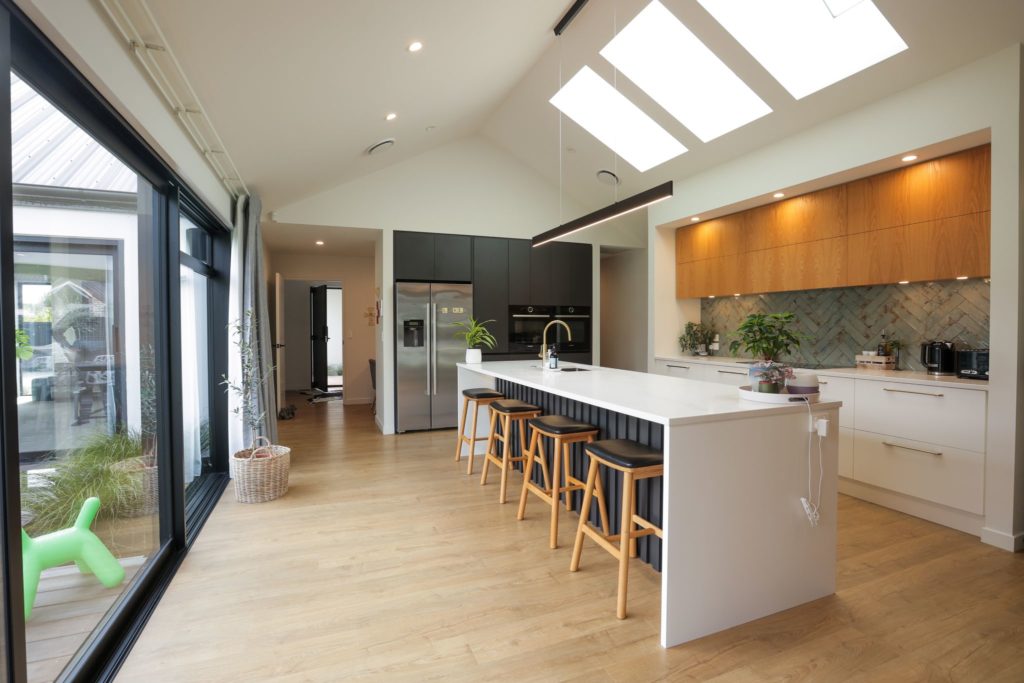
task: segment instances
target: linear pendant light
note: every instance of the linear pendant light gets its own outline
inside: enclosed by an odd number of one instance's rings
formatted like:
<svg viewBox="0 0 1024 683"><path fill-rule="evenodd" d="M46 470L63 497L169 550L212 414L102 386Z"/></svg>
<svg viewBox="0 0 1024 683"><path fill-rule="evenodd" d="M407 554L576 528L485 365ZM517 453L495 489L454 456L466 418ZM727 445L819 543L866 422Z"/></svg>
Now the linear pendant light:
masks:
<svg viewBox="0 0 1024 683"><path fill-rule="evenodd" d="M673 193L673 182L669 181L662 184L617 202L540 234L532 238L532 247L537 247L571 234L575 233L672 197Z"/></svg>

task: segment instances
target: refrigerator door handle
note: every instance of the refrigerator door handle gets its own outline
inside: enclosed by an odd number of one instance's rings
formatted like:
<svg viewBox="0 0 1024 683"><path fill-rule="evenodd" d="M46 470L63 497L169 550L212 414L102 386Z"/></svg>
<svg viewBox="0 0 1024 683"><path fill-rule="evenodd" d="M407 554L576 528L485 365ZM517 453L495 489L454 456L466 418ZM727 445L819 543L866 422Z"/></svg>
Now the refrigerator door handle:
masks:
<svg viewBox="0 0 1024 683"><path fill-rule="evenodd" d="M432 388L432 394L437 396L437 308L436 303L431 303L431 328L432 338L431 345L432 359L427 363L433 367Z"/></svg>
<svg viewBox="0 0 1024 683"><path fill-rule="evenodd" d="M430 335L431 319L431 304L425 304L426 312L427 328L424 332L424 343L426 347L427 362L426 363L426 384L425 395L431 395L432 355L432 347Z"/></svg>

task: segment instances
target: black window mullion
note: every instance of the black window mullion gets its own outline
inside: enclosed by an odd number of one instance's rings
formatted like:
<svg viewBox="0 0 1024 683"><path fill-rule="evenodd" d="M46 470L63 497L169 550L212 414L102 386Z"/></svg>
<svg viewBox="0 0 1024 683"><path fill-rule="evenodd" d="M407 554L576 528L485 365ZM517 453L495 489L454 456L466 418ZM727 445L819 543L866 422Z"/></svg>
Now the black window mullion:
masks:
<svg viewBox="0 0 1024 683"><path fill-rule="evenodd" d="M161 537L168 537L176 548L186 547L183 461L183 439L181 357L181 324L179 226L179 205L175 191L171 196L163 198L165 219L161 228L157 261L163 272L158 274L157 300L161 309L156 317L157 338L164 341L162 352L162 376L166 379L161 384L160 394L162 406L160 415L161 433L160 447L158 451L159 471L169 473L168 477L161 477L160 506Z"/></svg>

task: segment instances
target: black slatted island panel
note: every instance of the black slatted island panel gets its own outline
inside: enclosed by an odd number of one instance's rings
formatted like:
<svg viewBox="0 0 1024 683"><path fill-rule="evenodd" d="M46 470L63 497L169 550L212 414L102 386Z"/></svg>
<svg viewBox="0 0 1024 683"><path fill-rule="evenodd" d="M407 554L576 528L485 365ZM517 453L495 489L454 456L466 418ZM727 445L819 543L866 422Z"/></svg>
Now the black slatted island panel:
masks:
<svg viewBox="0 0 1024 683"><path fill-rule="evenodd" d="M559 415L591 424L601 430L598 439L629 439L663 452L663 426L658 424L552 394L498 378L496 387L505 397L521 400L539 406L546 414ZM662 527L662 477L657 477L638 482L637 514ZM607 499L612 535L620 532L622 488L622 474L609 468L601 468L601 477ZM661 571L661 540L652 535L637 540L639 558L650 564L657 571ZM571 454L572 475L585 482L588 463L581 444L573 444ZM582 503L583 491L577 491L573 494L573 509L578 511ZM600 525L596 499L590 513L591 524ZM553 453L553 444L546 438L545 451L550 466ZM537 500L532 496L527 508L527 514L536 514ZM543 484L540 468L536 466L532 478L537 484ZM513 453L520 455L518 435L513 434ZM570 547L573 539L568 539L568 543L562 542Z"/></svg>

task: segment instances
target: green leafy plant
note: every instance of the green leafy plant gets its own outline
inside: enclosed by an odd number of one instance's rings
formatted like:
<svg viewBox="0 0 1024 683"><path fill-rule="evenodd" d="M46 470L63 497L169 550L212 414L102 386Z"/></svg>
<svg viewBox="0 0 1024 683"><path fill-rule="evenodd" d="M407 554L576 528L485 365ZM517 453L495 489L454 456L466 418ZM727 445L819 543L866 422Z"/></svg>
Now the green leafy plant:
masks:
<svg viewBox="0 0 1024 683"><path fill-rule="evenodd" d="M464 340L468 349L476 348L481 346L485 346L490 349L494 349L497 343L495 337L487 330L486 325L495 321L494 320L478 321L471 317L466 320L453 323L453 325L462 329L453 335Z"/></svg>
<svg viewBox="0 0 1024 683"><path fill-rule="evenodd" d="M31 345L28 332L22 329L15 329L16 347L16 357L22 361L31 359L34 354L34 350Z"/></svg>
<svg viewBox="0 0 1024 683"><path fill-rule="evenodd" d="M730 352L735 356L741 348L758 360L777 361L781 355L788 355L793 348L798 348L806 336L790 328L796 323L795 315L790 312L781 313L761 314L757 313L749 315L734 333L738 338L730 343Z"/></svg>
<svg viewBox="0 0 1024 683"><path fill-rule="evenodd" d="M701 322L697 323L689 322L685 326L683 332L678 339L679 344L682 351L698 352L701 345L706 348L713 343L715 335L714 330L709 326Z"/></svg>
<svg viewBox="0 0 1024 683"><path fill-rule="evenodd" d="M237 397L238 401L232 412L240 417L249 430L250 438L254 441L264 433L266 412L259 409L260 405L259 394L268 381L273 371L273 366L261 367L258 356L257 331L258 319L253 309L247 309L244 318L229 324L233 341L240 358L240 375L237 382L232 382L226 374L222 376L222 384Z"/></svg>
<svg viewBox="0 0 1024 683"><path fill-rule="evenodd" d="M140 434L129 428L110 434L96 434L55 464L53 470L33 474L33 486L28 486L26 476L22 488L22 506L33 517L26 530L33 536L66 528L73 524L85 500L94 495L102 501L97 519L111 519L127 517L137 513L144 508L144 486L142 470L146 467L143 456L143 441Z"/></svg>

